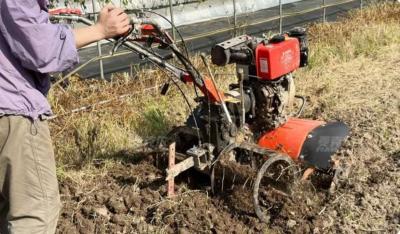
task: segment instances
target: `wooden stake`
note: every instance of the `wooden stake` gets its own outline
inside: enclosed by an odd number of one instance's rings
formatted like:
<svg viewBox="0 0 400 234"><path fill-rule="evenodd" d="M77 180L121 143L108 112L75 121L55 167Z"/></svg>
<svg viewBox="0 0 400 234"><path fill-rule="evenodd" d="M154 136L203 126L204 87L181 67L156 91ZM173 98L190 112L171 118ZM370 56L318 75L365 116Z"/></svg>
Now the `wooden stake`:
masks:
<svg viewBox="0 0 400 234"><path fill-rule="evenodd" d="M175 163L175 152L176 144L174 141L173 143L169 145L169 151L168 164L168 168L171 169L174 167ZM174 186L175 186L174 181L174 177L171 177L168 181L167 193L169 198L173 197L175 195Z"/></svg>

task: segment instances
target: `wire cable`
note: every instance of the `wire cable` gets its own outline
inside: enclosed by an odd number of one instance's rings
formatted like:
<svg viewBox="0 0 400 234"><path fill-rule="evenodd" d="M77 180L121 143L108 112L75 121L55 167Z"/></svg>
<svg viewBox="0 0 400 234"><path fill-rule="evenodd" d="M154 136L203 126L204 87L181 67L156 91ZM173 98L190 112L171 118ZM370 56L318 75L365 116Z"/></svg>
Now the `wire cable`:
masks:
<svg viewBox="0 0 400 234"><path fill-rule="evenodd" d="M151 10L142 10L145 12L151 13L156 15L160 17L166 21L172 26L172 30L175 30L178 34L182 42L183 46L185 50L186 56L189 57L189 54L187 46L185 40L182 35L180 31L175 25L174 23L169 20L169 19L162 15L158 13Z"/></svg>

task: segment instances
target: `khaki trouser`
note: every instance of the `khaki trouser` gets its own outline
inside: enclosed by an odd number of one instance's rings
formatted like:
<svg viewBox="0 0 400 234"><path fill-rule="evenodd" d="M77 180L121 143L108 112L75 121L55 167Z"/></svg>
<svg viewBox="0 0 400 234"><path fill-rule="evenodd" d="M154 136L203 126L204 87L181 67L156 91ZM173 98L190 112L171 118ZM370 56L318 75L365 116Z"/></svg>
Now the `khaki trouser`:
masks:
<svg viewBox="0 0 400 234"><path fill-rule="evenodd" d="M49 129L46 121L31 121L30 119L18 116L4 116L0 118L0 233L24 234L39 233L54 234L60 210L60 201L54 156Z"/></svg>

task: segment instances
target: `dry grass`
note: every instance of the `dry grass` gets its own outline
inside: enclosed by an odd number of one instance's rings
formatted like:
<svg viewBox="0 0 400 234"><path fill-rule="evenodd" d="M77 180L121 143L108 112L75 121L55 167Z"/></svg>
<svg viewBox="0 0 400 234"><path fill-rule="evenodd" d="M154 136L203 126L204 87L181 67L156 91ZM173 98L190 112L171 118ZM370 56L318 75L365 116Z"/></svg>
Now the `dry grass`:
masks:
<svg viewBox="0 0 400 234"><path fill-rule="evenodd" d="M358 56L362 55L372 57L376 56L380 49L384 46L400 42L400 32L398 29L398 23L400 19L398 4L382 4L378 7L374 6L367 8L362 11L355 11L345 18L336 23L316 24L310 27L309 31L312 49L311 56L310 68L314 68L319 69L339 62L348 61Z"/></svg>
<svg viewBox="0 0 400 234"><path fill-rule="evenodd" d="M349 61L336 64L331 66L318 75L314 72L304 72L298 82L299 92L309 95L310 101L305 116L311 118L326 119L338 119L350 125L352 133L344 154L352 169L348 183L345 188L336 195L339 199L337 203L327 205L327 212L322 216L328 221L324 225L327 230L342 230L346 232L372 230L378 230L385 231L399 228L395 223L398 215L400 184L399 160L400 156L400 88L400 44L393 44L380 49L374 57L360 56Z"/></svg>

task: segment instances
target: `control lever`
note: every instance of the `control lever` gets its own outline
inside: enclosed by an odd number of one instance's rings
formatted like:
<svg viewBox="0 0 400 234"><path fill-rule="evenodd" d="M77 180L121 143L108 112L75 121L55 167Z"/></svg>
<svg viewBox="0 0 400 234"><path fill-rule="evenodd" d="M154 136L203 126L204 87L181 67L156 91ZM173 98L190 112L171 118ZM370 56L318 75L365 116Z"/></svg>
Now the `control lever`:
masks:
<svg viewBox="0 0 400 234"><path fill-rule="evenodd" d="M217 90L217 94L220 101L220 103L227 119L230 125L234 124L233 123L231 116L228 110L225 102L221 97L217 87L216 84L214 76L208 63L207 64L206 56L204 53L200 53L202 54L200 55L203 62L206 67L209 74L212 82L214 86L215 90Z"/></svg>

